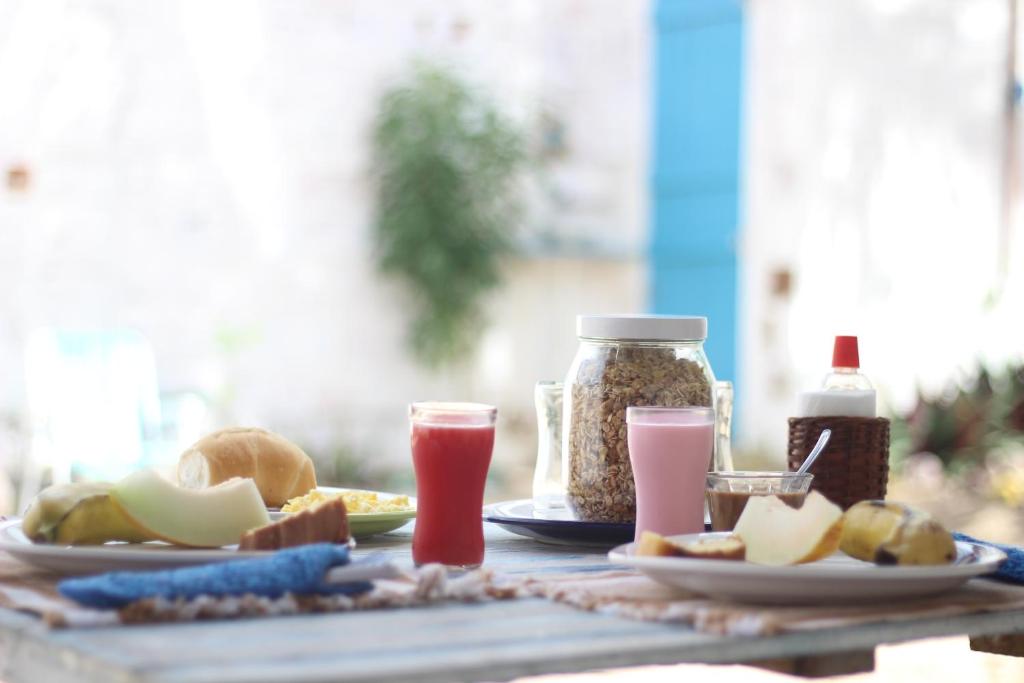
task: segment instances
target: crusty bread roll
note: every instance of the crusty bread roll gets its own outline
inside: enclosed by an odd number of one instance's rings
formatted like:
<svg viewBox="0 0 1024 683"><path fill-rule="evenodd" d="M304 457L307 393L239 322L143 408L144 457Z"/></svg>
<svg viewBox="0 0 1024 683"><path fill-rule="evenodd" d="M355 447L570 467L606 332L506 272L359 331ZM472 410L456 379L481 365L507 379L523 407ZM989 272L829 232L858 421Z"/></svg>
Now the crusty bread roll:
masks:
<svg viewBox="0 0 1024 683"><path fill-rule="evenodd" d="M178 484L187 488L204 488L215 485L234 477L253 478L267 507L280 507L291 498L304 495L317 486L312 460L296 445L276 434L259 428L235 428L223 429L203 437L181 455L177 469Z"/></svg>

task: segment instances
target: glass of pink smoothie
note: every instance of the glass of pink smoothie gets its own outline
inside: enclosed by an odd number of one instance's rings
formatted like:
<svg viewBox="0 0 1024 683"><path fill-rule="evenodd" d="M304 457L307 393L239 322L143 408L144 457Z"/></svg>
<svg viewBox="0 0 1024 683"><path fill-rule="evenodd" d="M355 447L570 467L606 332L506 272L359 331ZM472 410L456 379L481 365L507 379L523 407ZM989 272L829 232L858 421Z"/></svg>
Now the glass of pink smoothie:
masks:
<svg viewBox="0 0 1024 683"><path fill-rule="evenodd" d="M703 407L674 408L654 407L628 407L626 413L628 450L632 467L636 492L636 540L644 530L669 535L703 532L704 526L705 481L713 451L715 418L714 409Z"/></svg>

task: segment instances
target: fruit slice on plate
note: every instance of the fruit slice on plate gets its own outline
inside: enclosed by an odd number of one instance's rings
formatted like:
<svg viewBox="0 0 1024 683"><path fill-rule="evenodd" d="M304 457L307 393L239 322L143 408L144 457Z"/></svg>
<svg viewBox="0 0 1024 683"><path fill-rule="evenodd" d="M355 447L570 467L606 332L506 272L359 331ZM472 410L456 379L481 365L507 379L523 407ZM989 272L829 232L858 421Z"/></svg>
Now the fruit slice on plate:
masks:
<svg viewBox="0 0 1024 683"><path fill-rule="evenodd" d="M53 485L39 492L26 513L22 523L23 533L35 543L52 543L60 545L87 545L102 544L109 541L144 542L153 539L130 522L110 497L111 484L100 482L78 482Z"/></svg>
<svg viewBox="0 0 1024 683"><path fill-rule="evenodd" d="M949 564L956 559L957 551L952 535L936 520L928 514L899 503L877 500L858 502L846 511L840 546L842 551L854 558L879 564L925 565Z"/></svg>
<svg viewBox="0 0 1024 683"><path fill-rule="evenodd" d="M130 475L113 486L110 493L112 499L123 511L130 522L149 535L172 544L195 547L219 547L238 543L243 532L271 523L260 492L252 479L236 478L205 489L186 489L176 485L152 470L143 470Z"/></svg>
<svg viewBox="0 0 1024 683"><path fill-rule="evenodd" d="M775 496L752 496L747 503L734 529L734 534L740 538L746 546L746 560L756 564L780 566L814 562L830 555L838 549L843 525L843 514L840 508L815 491L811 491L801 508L795 510Z"/></svg>

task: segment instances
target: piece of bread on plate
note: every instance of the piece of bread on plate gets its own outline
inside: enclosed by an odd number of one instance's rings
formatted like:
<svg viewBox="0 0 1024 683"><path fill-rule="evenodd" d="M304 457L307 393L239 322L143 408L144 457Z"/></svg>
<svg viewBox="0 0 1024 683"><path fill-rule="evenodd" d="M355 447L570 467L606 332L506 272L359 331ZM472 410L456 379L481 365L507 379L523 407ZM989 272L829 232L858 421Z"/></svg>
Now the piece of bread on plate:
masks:
<svg viewBox="0 0 1024 683"><path fill-rule="evenodd" d="M684 557L702 559L733 560L744 560L746 549L742 540L733 535L717 538L704 538L684 543L676 542L650 531L644 531L636 548L636 556Z"/></svg>
<svg viewBox="0 0 1024 683"><path fill-rule="evenodd" d="M317 486L313 462L298 446L278 435L263 429L234 427L220 430L203 437L181 454L177 468L178 485L187 488L208 488L234 477L253 478L267 507L280 507L292 498L304 495Z"/></svg>
<svg viewBox="0 0 1024 683"><path fill-rule="evenodd" d="M349 540L349 529L346 506L341 498L335 498L300 512L289 514L277 522L245 532L239 541L239 550L274 550L320 542L345 543Z"/></svg>

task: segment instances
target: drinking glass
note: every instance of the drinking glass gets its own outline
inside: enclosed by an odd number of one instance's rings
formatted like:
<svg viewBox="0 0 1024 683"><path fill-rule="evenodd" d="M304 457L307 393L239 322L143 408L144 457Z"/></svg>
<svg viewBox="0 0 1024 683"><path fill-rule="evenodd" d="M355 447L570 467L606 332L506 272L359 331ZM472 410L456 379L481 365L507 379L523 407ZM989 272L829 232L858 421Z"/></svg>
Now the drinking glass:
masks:
<svg viewBox="0 0 1024 683"><path fill-rule="evenodd" d="M713 468L716 471L730 471L734 470L733 460L731 450L731 427L734 399L734 392L732 382L728 381L716 381L713 385L713 393L716 416L716 433Z"/></svg>
<svg viewBox="0 0 1024 683"><path fill-rule="evenodd" d="M532 489L534 509L542 513L553 510L563 510L565 506L565 492L562 473L562 456L561 452L562 436L563 383L555 381L539 381L535 386L535 405L537 418L538 440L538 448Z"/></svg>
<svg viewBox="0 0 1024 683"><path fill-rule="evenodd" d="M628 407L626 413L628 449L632 466L637 500L636 541L645 530L664 535L696 533L704 531L704 496L705 480L714 449L715 431L715 411L711 408Z"/></svg>
<svg viewBox="0 0 1024 683"><path fill-rule="evenodd" d="M418 402L410 405L411 447L417 487L417 516L413 536L412 551L414 564L440 563L452 567L473 568L482 564L484 555L482 512L484 488L493 448L497 410L494 406L476 403Z"/></svg>

